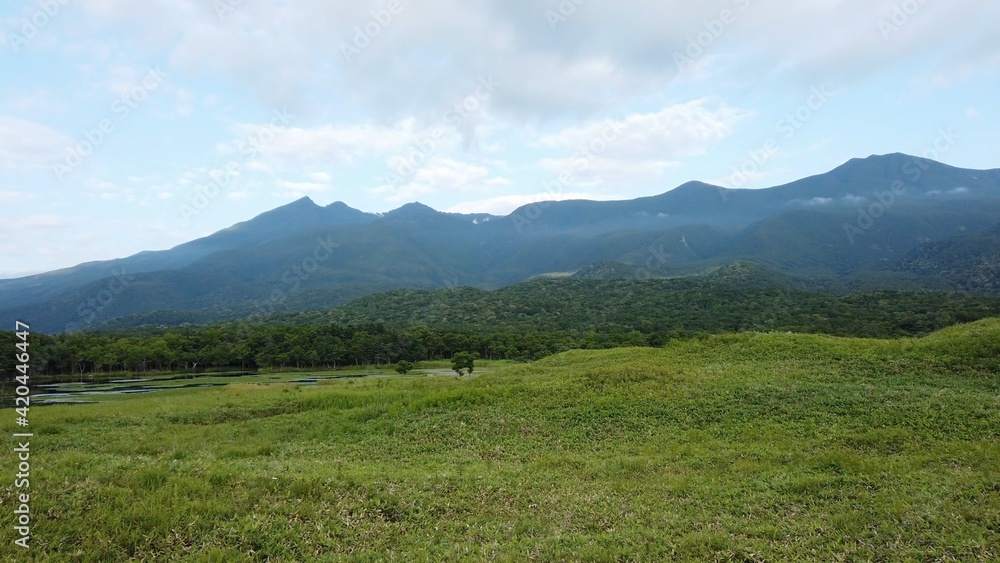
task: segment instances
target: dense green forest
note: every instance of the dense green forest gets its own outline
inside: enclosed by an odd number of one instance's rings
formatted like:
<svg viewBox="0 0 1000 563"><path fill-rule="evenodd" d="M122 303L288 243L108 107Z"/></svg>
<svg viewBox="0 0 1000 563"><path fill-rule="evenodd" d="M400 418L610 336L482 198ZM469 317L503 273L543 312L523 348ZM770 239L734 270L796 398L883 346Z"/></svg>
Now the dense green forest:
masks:
<svg viewBox="0 0 1000 563"><path fill-rule="evenodd" d="M945 326L1000 314L1000 298L952 293L880 291L840 295L782 287L758 278L754 272L741 279L730 269L721 281L707 277L640 280L538 280L489 291L472 288L453 288L433 291L401 290L365 297L329 311L296 313L275 317L276 322L292 324L331 322L344 323L384 322L394 326L425 325L469 328L478 331L494 330L603 332L612 327L625 327L647 335L683 332L795 331L847 336L888 337L925 334Z"/></svg>
<svg viewBox="0 0 1000 563"><path fill-rule="evenodd" d="M329 311L291 314L212 325L176 327L149 326L111 331L32 336L31 360L34 373L49 374L203 370L227 368L328 368L450 358L458 352L474 352L486 359L532 360L571 349L596 349L626 346L660 346L671 340L689 338L705 334L748 331L813 333L876 338L923 335L948 326L1000 315L1000 298L957 294L888 291L838 295L785 288L759 287L752 276L743 284L730 276L723 285L705 279L639 280L539 280L491 291L468 288L422 291L404 290L363 298ZM0 372L7 379L14 375L14 356L0 357ZM0 349L13 350L13 332L0 333Z"/></svg>
<svg viewBox="0 0 1000 563"><path fill-rule="evenodd" d="M31 366L35 373L45 374L203 370L217 368L334 368L350 365L388 364L401 360L415 361L446 358L463 351L477 351L486 359L533 359L576 347L576 342L570 335L561 333L502 333L480 334L467 330L432 330L425 326L402 328L388 327L383 323L360 325L328 325L275 326L264 324L231 323L223 325L142 331L135 333L74 333L51 336L36 334L31 337ZM11 353L0 365L6 379L14 374L14 357ZM0 348L13 350L13 332L0 333ZM647 338L637 332L635 344L646 344Z"/></svg>

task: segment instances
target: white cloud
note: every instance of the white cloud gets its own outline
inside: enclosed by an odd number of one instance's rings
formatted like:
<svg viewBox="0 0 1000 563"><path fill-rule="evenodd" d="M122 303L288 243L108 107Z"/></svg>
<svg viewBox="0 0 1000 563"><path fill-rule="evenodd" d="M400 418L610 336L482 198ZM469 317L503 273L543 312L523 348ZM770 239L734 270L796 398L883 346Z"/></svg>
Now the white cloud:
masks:
<svg viewBox="0 0 1000 563"><path fill-rule="evenodd" d="M385 201L395 203L406 201L415 201L432 194L438 191L430 185L414 182L411 182L397 186L383 185L371 190L372 193L380 195L384 197Z"/></svg>
<svg viewBox="0 0 1000 563"><path fill-rule="evenodd" d="M133 203L138 200L136 187L127 187L123 188L111 181L95 178L88 178L83 180L82 184L87 190L86 195L90 198L109 202L114 201L129 203Z"/></svg>
<svg viewBox="0 0 1000 563"><path fill-rule="evenodd" d="M538 166L550 173L551 179L547 184L580 188L624 187L653 182L661 178L666 170L680 165L676 162L652 159L642 159L634 160L619 158L608 158L604 157L588 158L582 156L555 159L542 159Z"/></svg>
<svg viewBox="0 0 1000 563"><path fill-rule="evenodd" d="M711 107L708 99L700 99L686 103L670 105L655 112L631 115L618 120L593 121L566 128L556 133L542 136L537 143L542 147L560 149L571 156L541 159L538 166L560 179L559 183L590 189L607 186L627 186L652 182L660 178L666 170L679 165L677 159L704 154L715 144L732 135L738 123L748 117L750 113L721 104Z"/></svg>
<svg viewBox="0 0 1000 563"><path fill-rule="evenodd" d="M983 49L993 46L994 27L984 23L1000 19L1000 6L992 0L959 0L925 3L887 38L879 24L892 19L894 0L847 0L750 2L746 0L679 4L629 0L586 3L553 31L545 15L551 5L490 0L481 3L441 0L407 3L350 61L342 55L342 47L353 43L356 29L372 22L372 11L384 9L384 0L304 0L295 3L243 2L222 19L209 3L192 0L104 0L83 6L92 25L131 27L136 45L172 49L171 65L186 72L212 72L245 85L269 104L306 104L310 87L334 84L349 98L389 116L434 111L468 95L476 77L491 72L501 83L491 103L500 112L529 118L586 114L627 98L658 91L678 78L672 55L681 52L728 8L736 14L732 24L723 25L696 60L713 68L712 77L754 84L764 74L779 72L806 84L854 81L918 56L932 59L931 72L947 72L963 60L974 69L991 64Z"/></svg>
<svg viewBox="0 0 1000 563"><path fill-rule="evenodd" d="M834 202L833 198L815 197L811 199L804 202L804 205L809 206L824 206Z"/></svg>
<svg viewBox="0 0 1000 563"><path fill-rule="evenodd" d="M484 191L511 184L507 178L492 176L489 168L444 157L434 157L426 165L413 169L412 173L395 184L384 184L371 190L372 193L384 196L387 201L393 202L406 201L435 193L451 191ZM394 162L389 165L393 170L401 170L399 162Z"/></svg>
<svg viewBox="0 0 1000 563"><path fill-rule="evenodd" d="M20 205L24 205L37 198L36 194L28 192L13 190L0 190L0 205L9 208Z"/></svg>
<svg viewBox="0 0 1000 563"><path fill-rule="evenodd" d="M279 167L299 169L303 167L324 166L340 163L348 164L362 158L389 154L403 150L420 138L421 131L412 117L387 126L368 123L344 125L323 124L312 127L274 127L270 124L243 124L236 127L237 139L216 147L220 153L227 156L253 154L258 155L253 166L266 171L272 164Z"/></svg>
<svg viewBox="0 0 1000 563"><path fill-rule="evenodd" d="M21 217L8 217L0 222L0 233L10 234L12 235L24 231L36 230L41 231L65 228L70 226L74 223L68 218L50 214L37 214Z"/></svg>
<svg viewBox="0 0 1000 563"><path fill-rule="evenodd" d="M188 117L192 115L194 111L194 103L198 94L186 88L179 88L176 92L176 101L177 105L176 110L176 114L181 117Z"/></svg>
<svg viewBox="0 0 1000 563"><path fill-rule="evenodd" d="M591 122L567 128L555 134L543 136L540 140L542 146L576 150L602 151L612 155L667 159L703 154L708 148L732 134L737 124L750 116L749 112L718 103L711 109L709 99L699 99L685 103L670 105L655 112L631 115L623 119Z"/></svg>
<svg viewBox="0 0 1000 563"><path fill-rule="evenodd" d="M445 210L446 212L471 214L478 213L487 213L497 215L507 215L519 207L533 203L548 201L583 200L611 200L615 198L606 194L591 192L576 192L558 193L540 192L532 194L519 194L499 196L485 199L466 202L453 206Z"/></svg>
<svg viewBox="0 0 1000 563"><path fill-rule="evenodd" d="M43 125L12 117L0 115L0 168L17 172L36 171L49 168L55 160L73 141L70 137Z"/></svg>
<svg viewBox="0 0 1000 563"><path fill-rule="evenodd" d="M926 192L926 195L932 196L947 195L962 195L968 193L970 193L970 189L966 187L958 187L947 191L937 190L933 190Z"/></svg>
<svg viewBox="0 0 1000 563"><path fill-rule="evenodd" d="M260 160L251 160L245 165L245 169L257 172L271 173L273 171L272 167L268 164Z"/></svg>
<svg viewBox="0 0 1000 563"><path fill-rule="evenodd" d="M932 75L923 77L922 85L934 88L951 88L957 86L975 76L988 72L996 72L1000 67L1000 54L994 42L988 45L977 46L971 49L965 49L952 53L949 57L949 64L940 68Z"/></svg>
<svg viewBox="0 0 1000 563"><path fill-rule="evenodd" d="M8 110L21 115L28 114L40 114L38 115L51 114L66 109L68 104L65 98L58 95L47 89L40 89L16 96L5 101L2 105Z"/></svg>

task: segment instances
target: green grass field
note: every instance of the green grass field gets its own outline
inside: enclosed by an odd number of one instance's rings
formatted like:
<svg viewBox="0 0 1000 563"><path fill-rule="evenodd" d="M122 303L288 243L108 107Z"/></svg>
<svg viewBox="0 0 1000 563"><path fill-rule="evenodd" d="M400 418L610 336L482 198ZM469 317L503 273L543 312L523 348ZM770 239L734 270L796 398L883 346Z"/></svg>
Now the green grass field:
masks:
<svg viewBox="0 0 1000 563"><path fill-rule="evenodd" d="M32 408L32 548L26 551L12 544L15 458L9 446L0 457L7 484L2 489L3 560L26 561L196 560L203 561L417 560L800 561L995 561L1000 549L1000 319L948 329L919 340L880 341L783 334L728 335L674 343L665 348L577 351L463 378L442 375L328 380L318 385L236 384L214 389L187 389L121 398L102 404ZM0 410L0 427L7 436L16 431L12 410Z"/></svg>

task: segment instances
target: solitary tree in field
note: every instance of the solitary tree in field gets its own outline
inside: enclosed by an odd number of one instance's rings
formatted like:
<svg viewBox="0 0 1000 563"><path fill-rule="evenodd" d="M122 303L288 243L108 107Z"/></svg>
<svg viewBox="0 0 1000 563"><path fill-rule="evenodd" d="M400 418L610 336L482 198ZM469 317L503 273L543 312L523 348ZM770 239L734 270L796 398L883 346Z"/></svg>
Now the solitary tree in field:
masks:
<svg viewBox="0 0 1000 563"><path fill-rule="evenodd" d="M395 370L398 374L404 375L408 372L414 368L414 364L405 360L401 360L397 362Z"/></svg>
<svg viewBox="0 0 1000 563"><path fill-rule="evenodd" d="M474 367L474 361L479 355L466 352L459 352L454 355L452 361L452 369L457 372L459 376L463 375L463 370L467 370L470 375L473 371Z"/></svg>

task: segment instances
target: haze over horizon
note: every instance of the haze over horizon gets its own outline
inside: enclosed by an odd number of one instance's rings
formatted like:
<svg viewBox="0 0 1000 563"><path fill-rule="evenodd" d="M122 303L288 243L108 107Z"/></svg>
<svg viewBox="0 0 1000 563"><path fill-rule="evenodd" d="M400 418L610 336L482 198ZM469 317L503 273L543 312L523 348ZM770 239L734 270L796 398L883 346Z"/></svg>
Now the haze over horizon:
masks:
<svg viewBox="0 0 1000 563"><path fill-rule="evenodd" d="M971 169L997 169L995 92L1000 91L1000 40L994 36L1000 8L995 2L844 1L801 4L744 0L650 6L640 1L564 0L529 6L493 1L471 6L448 0L336 2L155 1L139 4L118 0L82 3L38 0L0 7L0 59L11 80L0 95L0 279L170 247L201 237L307 195L320 206L339 200L362 211L385 212L415 200L443 211L505 214L528 202L556 199L617 200L659 194L693 179L729 187L765 188L831 170L854 157L901 152Z"/></svg>

